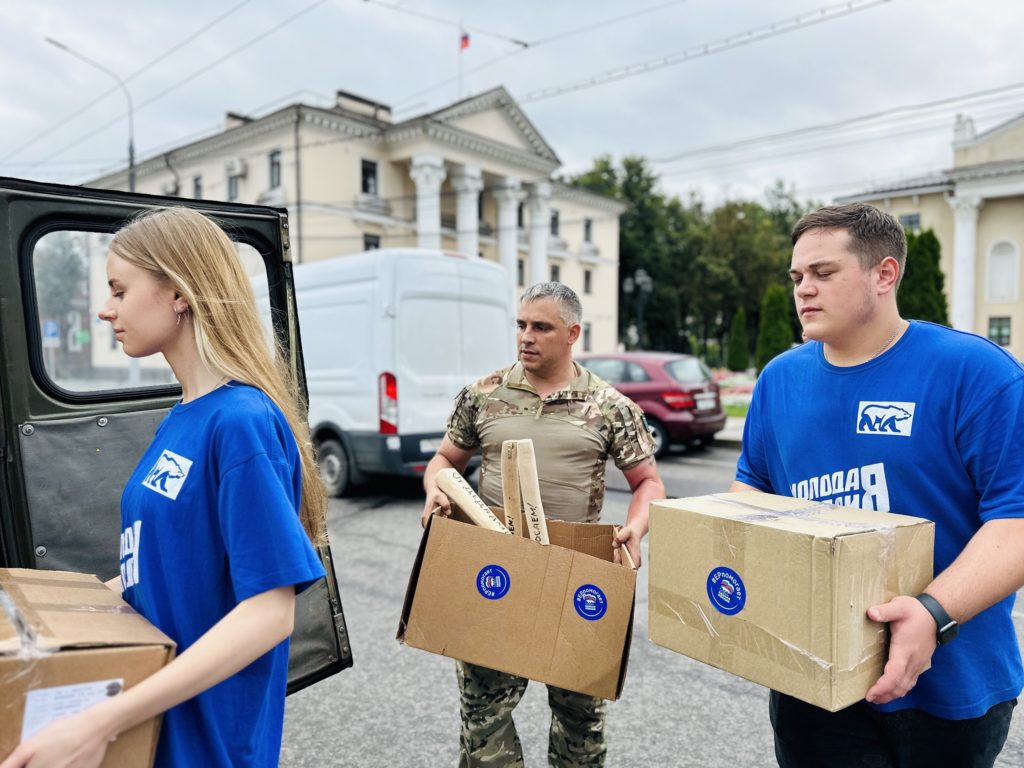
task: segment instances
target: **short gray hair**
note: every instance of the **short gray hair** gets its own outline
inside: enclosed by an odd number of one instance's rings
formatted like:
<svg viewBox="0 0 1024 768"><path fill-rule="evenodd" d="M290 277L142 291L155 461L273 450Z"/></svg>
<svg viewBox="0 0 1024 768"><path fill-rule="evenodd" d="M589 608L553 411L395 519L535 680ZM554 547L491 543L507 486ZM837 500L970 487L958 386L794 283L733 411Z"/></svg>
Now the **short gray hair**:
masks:
<svg viewBox="0 0 1024 768"><path fill-rule="evenodd" d="M581 323L582 307L577 294L569 287L559 282L540 282L531 286L525 291L520 300L520 305L544 298L552 298L558 302L560 310L560 316L567 327Z"/></svg>

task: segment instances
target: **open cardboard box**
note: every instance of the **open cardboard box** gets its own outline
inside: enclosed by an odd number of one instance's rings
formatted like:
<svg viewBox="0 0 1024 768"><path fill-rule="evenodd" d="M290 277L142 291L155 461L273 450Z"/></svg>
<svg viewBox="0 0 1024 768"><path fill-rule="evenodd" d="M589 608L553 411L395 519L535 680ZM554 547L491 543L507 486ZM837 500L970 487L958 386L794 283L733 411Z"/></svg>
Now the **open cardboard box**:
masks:
<svg viewBox="0 0 1024 768"><path fill-rule="evenodd" d="M551 544L546 546L526 538L490 531L471 524L456 511L452 519L433 515L424 533L410 578L396 639L413 647L592 696L614 700L620 696L625 675L631 637L636 574L632 568L613 562L612 541L616 528L611 525L546 521Z"/></svg>
<svg viewBox="0 0 1024 768"><path fill-rule="evenodd" d="M25 569L0 569L0 759L4 758L26 737L53 720L68 716L132 686L165 666L174 657L175 643L147 621L93 575ZM101 768L149 768L153 761L159 732L160 718L153 718L123 733L108 748Z"/></svg>

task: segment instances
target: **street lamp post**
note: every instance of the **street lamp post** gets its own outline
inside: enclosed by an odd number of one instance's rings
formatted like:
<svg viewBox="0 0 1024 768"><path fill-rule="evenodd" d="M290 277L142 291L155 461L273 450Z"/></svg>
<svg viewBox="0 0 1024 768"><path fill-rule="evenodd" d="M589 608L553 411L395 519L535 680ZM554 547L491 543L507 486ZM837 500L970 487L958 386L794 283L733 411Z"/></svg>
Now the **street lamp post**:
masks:
<svg viewBox="0 0 1024 768"><path fill-rule="evenodd" d="M128 179L130 192L135 192L135 171L133 115L133 104L130 93L124 81L114 72L95 61L70 48L66 45L50 37L45 37L46 42L62 50L80 60L98 69L114 79L125 94L128 105L129 140L128 147Z"/></svg>
<svg viewBox="0 0 1024 768"><path fill-rule="evenodd" d="M634 298L636 318L636 341L637 347L643 347L644 317L644 311L647 300L653 289L653 280L643 267L635 271L634 275L624 278L622 288L625 294Z"/></svg>

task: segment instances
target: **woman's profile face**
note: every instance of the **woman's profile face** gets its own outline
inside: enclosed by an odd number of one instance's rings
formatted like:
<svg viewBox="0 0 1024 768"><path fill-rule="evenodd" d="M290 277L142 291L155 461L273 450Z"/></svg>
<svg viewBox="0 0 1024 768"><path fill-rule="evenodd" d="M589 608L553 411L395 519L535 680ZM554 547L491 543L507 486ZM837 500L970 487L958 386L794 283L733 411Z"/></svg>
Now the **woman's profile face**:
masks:
<svg viewBox="0 0 1024 768"><path fill-rule="evenodd" d="M181 303L170 284L160 280L152 273L134 265L109 251L107 259L107 273L110 296L98 313L99 318L112 324L116 339L121 342L124 352L131 357L143 357L164 351L180 330L176 305Z"/></svg>

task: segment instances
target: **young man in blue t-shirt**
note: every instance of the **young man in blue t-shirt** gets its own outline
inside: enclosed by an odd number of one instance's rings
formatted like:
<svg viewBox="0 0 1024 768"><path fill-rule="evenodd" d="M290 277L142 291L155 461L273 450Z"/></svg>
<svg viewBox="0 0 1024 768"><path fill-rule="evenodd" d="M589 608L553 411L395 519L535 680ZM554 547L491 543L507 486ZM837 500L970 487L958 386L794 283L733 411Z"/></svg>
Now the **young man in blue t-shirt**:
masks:
<svg viewBox="0 0 1024 768"><path fill-rule="evenodd" d="M795 301L807 343L772 360L759 377L744 432L743 448L732 490L756 490L927 518L936 522L935 578L921 595L903 595L868 610L868 617L891 627L891 643L885 671L860 703L832 714L774 691L769 704L780 767L945 765L991 767L1004 743L1024 675L1011 615L1015 591L1024 586L1024 453L1018 446L1024 430L1024 367L999 347L974 335L899 317L896 295L907 257L904 230L892 216L863 203L821 209L803 217L794 228L791 268Z"/></svg>

